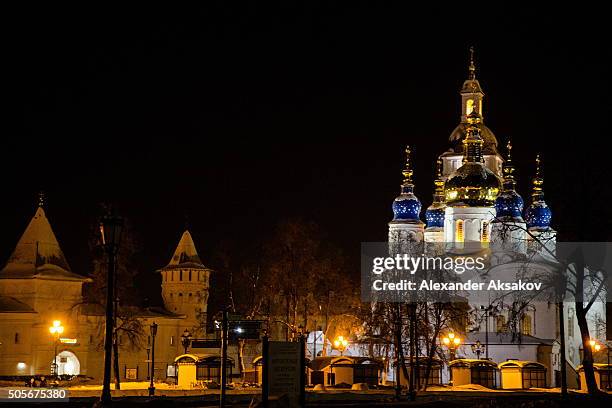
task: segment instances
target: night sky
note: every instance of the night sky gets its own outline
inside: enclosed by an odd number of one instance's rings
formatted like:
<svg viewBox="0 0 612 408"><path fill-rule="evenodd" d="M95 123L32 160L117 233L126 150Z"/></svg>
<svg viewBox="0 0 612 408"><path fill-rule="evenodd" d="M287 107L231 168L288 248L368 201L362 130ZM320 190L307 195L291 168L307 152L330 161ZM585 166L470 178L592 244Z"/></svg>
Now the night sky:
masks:
<svg viewBox="0 0 612 408"><path fill-rule="evenodd" d="M610 75L610 50L603 10L571 7L564 9L514 9L509 5L493 11L475 2L459 2L460 7L419 10L412 6L318 5L256 7L235 3L200 9L127 5L111 9L82 4L76 8L54 4L43 10L37 6L7 11L3 49L2 194L0 217L0 258L6 260L34 211L39 189L47 195L47 214L74 272L88 273L87 236L102 201L111 202L132 221L144 245L143 271L149 273L167 264L187 218L204 263L222 244L235 247L268 236L278 221L295 215L319 223L331 242L357 257L361 241L385 241L392 199L399 193L404 144L414 145L416 194L427 208L431 201L435 157L448 148L448 137L460 119L459 89L467 75L468 46L476 46L477 75L485 92L485 120L503 146L511 135L520 191L527 202L536 152L543 155L546 197L561 240L610 240Z"/></svg>

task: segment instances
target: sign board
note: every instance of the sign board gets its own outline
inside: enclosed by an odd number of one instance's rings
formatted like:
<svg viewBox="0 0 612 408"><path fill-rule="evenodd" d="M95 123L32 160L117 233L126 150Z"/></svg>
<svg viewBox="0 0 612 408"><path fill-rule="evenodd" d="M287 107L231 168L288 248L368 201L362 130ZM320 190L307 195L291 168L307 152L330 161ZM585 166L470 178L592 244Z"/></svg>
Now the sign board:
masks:
<svg viewBox="0 0 612 408"><path fill-rule="evenodd" d="M75 338L61 338L59 339L60 343L67 344L75 344L77 343L77 339Z"/></svg>
<svg viewBox="0 0 612 408"><path fill-rule="evenodd" d="M302 344L299 342L293 342L269 341L268 364L268 388L270 396L278 396L287 395L292 407L298 407L299 403L301 387L300 381L301 369L301 348Z"/></svg>

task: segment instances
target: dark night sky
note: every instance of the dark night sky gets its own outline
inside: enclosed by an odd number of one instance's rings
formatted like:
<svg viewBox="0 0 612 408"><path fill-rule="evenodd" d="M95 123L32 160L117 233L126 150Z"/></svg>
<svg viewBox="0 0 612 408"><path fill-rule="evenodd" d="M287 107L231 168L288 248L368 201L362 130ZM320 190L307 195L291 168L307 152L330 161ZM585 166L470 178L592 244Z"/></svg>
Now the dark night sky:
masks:
<svg viewBox="0 0 612 408"><path fill-rule="evenodd" d="M336 244L356 256L361 241L385 240L391 202L399 190L404 144L414 145L416 192L426 207L430 202L434 158L448 147L447 138L459 120L459 89L467 73L467 48L473 44L477 50L478 77L486 93L485 118L503 146L508 136L513 137L520 189L527 202L535 152L543 153L547 200L562 239L610 240L609 173L611 64L602 9L486 8L474 2L460 2L461 8L419 10L411 6L317 5L304 6L211 6L205 9L131 6L106 9L87 6L39 9L34 6L6 13L4 61L2 162L3 185L0 218L0 257L6 260L34 210L39 189L47 193L47 213L72 267L79 273L87 273L87 235L100 201L111 201L132 220L143 241L146 254L142 269L148 272L167 263L188 215L193 235L205 262L223 241L236 246L266 236L278 220L295 215L318 222Z"/></svg>

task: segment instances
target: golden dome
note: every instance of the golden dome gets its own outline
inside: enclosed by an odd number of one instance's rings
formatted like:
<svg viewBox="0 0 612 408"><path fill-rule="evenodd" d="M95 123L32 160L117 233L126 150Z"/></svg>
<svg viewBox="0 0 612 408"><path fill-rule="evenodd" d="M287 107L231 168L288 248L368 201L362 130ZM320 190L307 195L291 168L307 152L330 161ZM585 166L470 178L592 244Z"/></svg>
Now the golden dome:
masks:
<svg viewBox="0 0 612 408"><path fill-rule="evenodd" d="M445 184L444 192L447 206L471 206L480 207L493 206L501 187L501 181L494 173L481 163L471 162L467 162L455 171L448 179Z"/></svg>
<svg viewBox="0 0 612 408"><path fill-rule="evenodd" d="M485 207L493 206L502 185L501 180L489 169L483 163L483 157L482 153L484 141L480 133L481 118L477 111L472 111L468 117L468 125L466 135L463 141L464 153L464 164L451 174L445 184L444 190L447 206L462 206Z"/></svg>

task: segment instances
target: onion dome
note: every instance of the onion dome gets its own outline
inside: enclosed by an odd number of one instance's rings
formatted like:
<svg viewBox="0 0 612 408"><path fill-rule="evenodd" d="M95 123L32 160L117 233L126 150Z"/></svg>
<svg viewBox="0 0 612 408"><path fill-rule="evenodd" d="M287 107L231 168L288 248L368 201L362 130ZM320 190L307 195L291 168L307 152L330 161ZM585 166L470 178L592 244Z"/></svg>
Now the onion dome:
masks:
<svg viewBox="0 0 612 408"><path fill-rule="evenodd" d="M464 148L464 161L463 165L450 175L445 184L445 197L447 206L492 207L501 188L501 181L493 172L484 165L482 152L483 142L478 125L480 122L481 118L477 111L473 110L468 117L469 124L466 137L463 142Z"/></svg>
<svg viewBox="0 0 612 408"><path fill-rule="evenodd" d="M503 183L503 190L498 196L495 202L496 215L499 220L522 222L522 213L524 205L524 202L522 198L516 191L516 182L513 175L515 169L511 160L511 152L512 146L510 141L507 144L508 155L503 167L504 178Z"/></svg>
<svg viewBox="0 0 612 408"><path fill-rule="evenodd" d="M444 199L444 180L442 177L442 163L441 159L437 159L437 177L434 181L434 199L432 204L426 210L425 216L427 224L427 228L433 228L437 227L442 228L444 227L444 221L446 205Z"/></svg>
<svg viewBox="0 0 612 408"><path fill-rule="evenodd" d="M550 209L544 201L543 182L543 178L541 177L540 164L540 157L538 153L536 160L536 174L533 180L532 202L527 208L525 212L525 218L528 228L535 229L545 230L549 229L552 216L552 213Z"/></svg>
<svg viewBox="0 0 612 408"><path fill-rule="evenodd" d="M489 155L497 154L497 150L498 142L496 137L492 130L483 123L479 123L479 127L481 136L483 140L483 153ZM451 147L452 153L461 153L463 149L462 142L466 138L469 125L465 123L460 123L452 132L449 138L452 148Z"/></svg>
<svg viewBox="0 0 612 408"><path fill-rule="evenodd" d="M416 221L420 222L419 218L422 206L421 203L414 194L414 185L412 181L413 170L411 169L410 158L411 151L408 145L406 148L406 163L405 168L402 172L404 178L401 187L401 194L393 201L392 208L394 215L393 221Z"/></svg>

